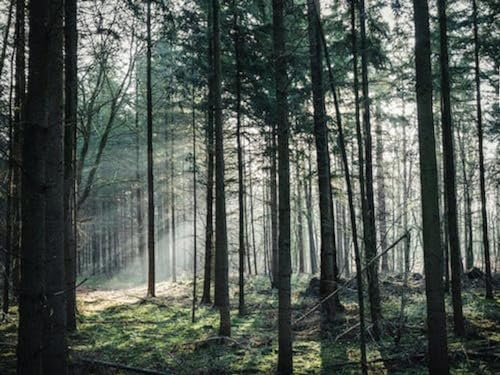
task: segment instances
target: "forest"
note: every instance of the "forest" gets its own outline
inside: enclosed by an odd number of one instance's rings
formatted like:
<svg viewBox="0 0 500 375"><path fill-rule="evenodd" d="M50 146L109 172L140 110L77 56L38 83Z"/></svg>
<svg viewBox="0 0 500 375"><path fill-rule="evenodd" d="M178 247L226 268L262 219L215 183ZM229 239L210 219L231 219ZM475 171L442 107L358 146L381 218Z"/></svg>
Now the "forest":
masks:
<svg viewBox="0 0 500 375"><path fill-rule="evenodd" d="M0 375L223 374L499 374L500 367L500 2L491 0L0 0Z"/></svg>

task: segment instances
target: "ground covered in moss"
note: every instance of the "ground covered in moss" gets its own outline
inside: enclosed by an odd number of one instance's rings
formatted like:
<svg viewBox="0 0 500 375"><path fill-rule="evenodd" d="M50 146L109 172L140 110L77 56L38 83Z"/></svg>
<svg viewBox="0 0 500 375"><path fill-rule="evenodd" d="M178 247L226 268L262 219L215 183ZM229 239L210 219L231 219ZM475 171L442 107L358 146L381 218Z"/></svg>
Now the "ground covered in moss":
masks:
<svg viewBox="0 0 500 375"><path fill-rule="evenodd" d="M69 337L70 357L76 373L87 374L123 374L132 373L112 366L114 365L153 370L167 374L272 374L277 360L277 292L270 290L268 278L255 276L247 281L246 290L247 315L238 317L236 304L232 306L232 338L223 340L217 336L218 312L210 306L199 306L196 312L196 323L191 323L192 283L185 281L174 284L166 282L157 284L157 297L145 299L145 287L132 287L123 282L110 284L95 279L83 284L78 293L79 331ZM403 288L401 281L391 277L382 283L384 316L383 337L376 343L368 333L368 356L370 372L374 374L426 374L426 361L425 301L422 280L412 280L409 287ZM356 294L352 284L342 290L341 299L345 307L345 319L335 324L328 332L321 327L319 311L315 311L294 325L294 366L296 374L359 374L359 335ZM464 311L467 321L467 338L461 341L449 333L450 362L453 374L500 374L500 300L485 301L480 290L471 286L464 291ZM16 313L15 309L0 325L0 374L15 374ZM310 279L296 276L293 281L293 322L297 321L316 304L318 298L305 292ZM231 301L237 302L237 281L232 279ZM401 295L406 299L403 325L401 319ZM448 327L452 327L451 313Z"/></svg>

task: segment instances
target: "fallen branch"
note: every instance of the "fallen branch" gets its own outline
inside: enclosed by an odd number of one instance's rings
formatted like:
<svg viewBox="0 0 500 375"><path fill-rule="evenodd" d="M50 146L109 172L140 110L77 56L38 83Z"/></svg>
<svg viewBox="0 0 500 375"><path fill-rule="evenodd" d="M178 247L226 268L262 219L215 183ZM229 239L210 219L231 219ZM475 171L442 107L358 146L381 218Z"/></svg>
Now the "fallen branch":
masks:
<svg viewBox="0 0 500 375"><path fill-rule="evenodd" d="M327 296L321 300L312 308L291 324L294 326L319 308L322 304L335 295L346 286L340 286ZM391 245L383 251L371 259L365 266L361 271L362 274L365 271L377 260L393 248L400 242L410 234L407 232L398 239ZM356 279L357 275L356 274L344 283L347 285Z"/></svg>

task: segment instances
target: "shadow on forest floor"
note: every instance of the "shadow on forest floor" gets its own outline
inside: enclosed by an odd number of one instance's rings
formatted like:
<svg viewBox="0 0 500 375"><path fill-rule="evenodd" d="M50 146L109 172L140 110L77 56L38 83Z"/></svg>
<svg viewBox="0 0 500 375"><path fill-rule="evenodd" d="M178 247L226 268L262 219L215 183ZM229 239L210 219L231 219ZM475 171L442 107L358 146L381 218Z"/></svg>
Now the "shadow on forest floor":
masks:
<svg viewBox="0 0 500 375"><path fill-rule="evenodd" d="M248 279L246 287L247 315L238 317L236 306L232 305L232 338L222 340L217 337L218 325L218 312L210 306L198 306L196 323L191 323L191 282L182 282L175 284L165 282L157 284L157 297L145 299L145 287L121 289L101 289L81 288L78 294L79 330L70 336L71 359L77 364L78 374L124 374L128 372L96 364L82 364L82 359L101 361L175 374L272 374L277 360L277 292L269 290L268 279L260 276ZM417 283L405 290L408 300L405 312L406 320L399 343L395 343L399 323L401 286L396 279L382 282L384 327L382 338L377 344L367 335L368 345L367 349L370 374L427 374L426 365L425 299L422 285ZM335 325L327 332L320 327L320 313L316 311L296 325L294 331L294 366L296 374L359 374L359 332L355 289L345 289L340 298L346 309L344 322ZM467 320L468 340L461 342L450 333L449 342L452 370L454 374L498 373L500 333L497 327L500 320L500 301L486 301L472 288L463 293L465 315ZM0 323L0 374L15 374L15 347L16 329L15 314L11 314L8 321ZM293 322L315 304L318 299L304 294L309 280L305 277L294 277L292 290ZM234 279L229 299L237 302L237 286Z"/></svg>

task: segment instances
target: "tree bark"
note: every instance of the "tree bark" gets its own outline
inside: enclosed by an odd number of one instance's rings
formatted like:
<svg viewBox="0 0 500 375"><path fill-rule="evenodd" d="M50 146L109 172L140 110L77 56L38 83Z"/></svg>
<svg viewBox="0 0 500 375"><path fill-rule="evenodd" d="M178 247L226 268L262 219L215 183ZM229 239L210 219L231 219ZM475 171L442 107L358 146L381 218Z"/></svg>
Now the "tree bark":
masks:
<svg viewBox="0 0 500 375"><path fill-rule="evenodd" d="M445 198L447 202L446 220L449 239L451 274L452 299L454 323L454 331L459 336L464 336L465 332L464 321L462 309L461 284L461 257L458 230L458 224L456 194L456 176L452 118L450 92L450 84L448 54L447 21L446 10L446 0L438 0L438 10L440 34L440 57L441 79L441 104L442 136L444 164L444 178Z"/></svg>
<svg viewBox="0 0 500 375"><path fill-rule="evenodd" d="M246 249L245 248L245 228L244 179L243 154L241 138L241 68L240 45L242 41L239 34L238 13L236 1L233 1L233 14L234 42L236 72L235 76L236 88L236 127L237 149L238 177L238 201L239 223L239 230L238 234L239 244L238 252L239 256L239 266L238 270L239 278L239 298L238 307L239 315L245 315L245 309L244 280L244 275L245 265L244 267Z"/></svg>
<svg viewBox="0 0 500 375"><path fill-rule="evenodd" d="M472 0L473 6L474 47L475 65L476 100L477 120L477 126L479 153L480 196L481 200L482 229L485 267L485 279L486 299L494 299L493 293L490 256L490 247L488 235L487 208L486 197L485 174L484 162L483 139L482 109L481 104L480 74L479 55L479 43L477 13L478 13L476 0Z"/></svg>
<svg viewBox="0 0 500 375"><path fill-rule="evenodd" d="M147 166L148 207L148 287L147 294L150 298L155 296L155 231L154 200L154 181L153 170L154 166L153 153L153 115L151 67L151 51L152 47L151 36L151 0L148 0L147 5L147 80L146 86L147 94L147 155L148 159Z"/></svg>
<svg viewBox="0 0 500 375"><path fill-rule="evenodd" d="M359 0L358 3L360 19L361 55L362 85L363 123L364 132L365 174L365 191L366 207L365 214L366 218L364 223L365 227L364 239L366 256L364 260L368 261L376 256L376 232L374 203L373 180L372 155L372 142L370 116L370 104L368 74L368 46L366 40L366 23L365 0ZM370 304L370 309L373 327L373 333L376 340L380 339L380 328L381 310L380 293L378 277L378 260L368 268L368 292Z"/></svg>
<svg viewBox="0 0 500 375"><path fill-rule="evenodd" d="M216 223L215 268L215 305L219 308L220 314L220 319L219 334L222 336L231 336L231 330L228 279L228 254L227 233L226 212L225 191L224 150L224 143L222 108L221 83L220 18L220 7L219 0L212 0L213 10L213 52L214 74L214 114L215 136L215 173L216 195L215 203L216 209L215 217Z"/></svg>
<svg viewBox="0 0 500 375"><path fill-rule="evenodd" d="M308 0L308 19L310 62L311 70L314 116L314 133L316 144L317 163L318 173L319 196L321 244L320 287L321 298L328 296L336 289L336 282L334 272L334 229L331 197L330 170L330 160L328 146L328 134L323 86L322 70L322 57L319 32L315 13L319 11L319 2L315 0ZM322 304L322 310L325 318L330 321L336 317L336 308L335 299L331 298Z"/></svg>
<svg viewBox="0 0 500 375"><path fill-rule="evenodd" d="M67 292L66 301L66 311L67 327L68 331L76 331L76 291L75 287L76 279L76 239L75 226L76 222L75 197L75 171L77 112L77 93L78 89L77 64L77 46L78 42L77 25L77 0L65 0L65 121L64 146L64 199L65 233L64 243L65 251L65 275L66 283L65 288Z"/></svg>
<svg viewBox="0 0 500 375"><path fill-rule="evenodd" d="M290 200L289 135L288 105L287 90L288 85L286 45L286 30L283 0L273 0L272 4L273 10L273 45L276 100L276 117L278 136L279 207L279 290L278 325L278 374L293 374L292 341L291 312L291 286L290 282L291 274L290 239Z"/></svg>
<svg viewBox="0 0 500 375"><path fill-rule="evenodd" d="M418 129L420 161L420 169L423 231L424 265L426 283L429 365L429 371L431 375L440 375L449 373L443 282L443 258L440 235L437 168L432 103L432 92L431 55L428 4L427 0L414 0L415 46L416 84Z"/></svg>

